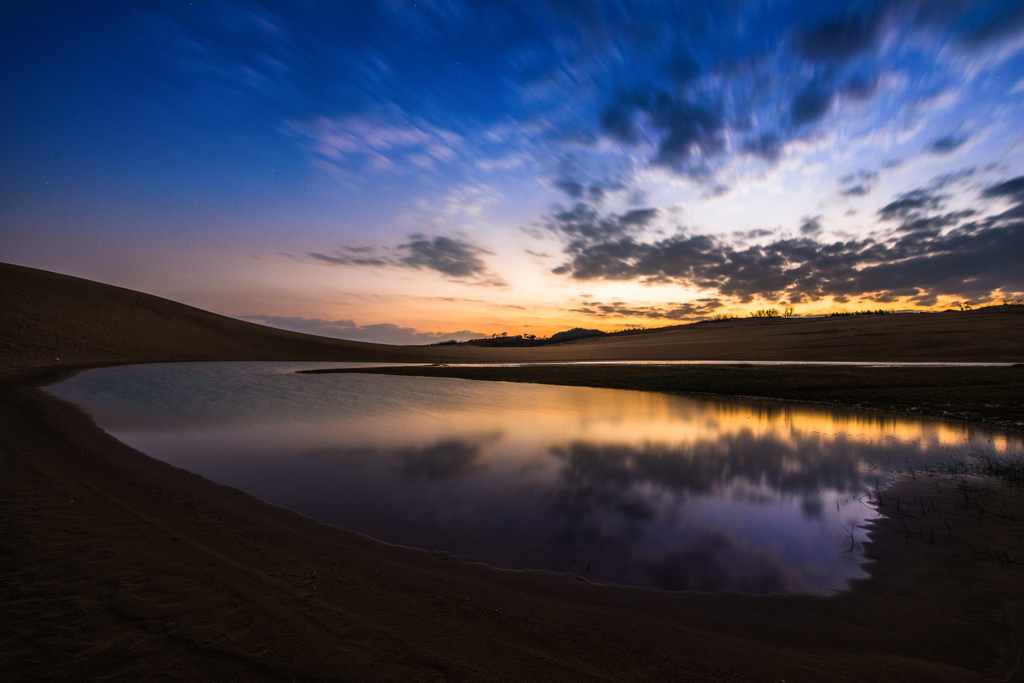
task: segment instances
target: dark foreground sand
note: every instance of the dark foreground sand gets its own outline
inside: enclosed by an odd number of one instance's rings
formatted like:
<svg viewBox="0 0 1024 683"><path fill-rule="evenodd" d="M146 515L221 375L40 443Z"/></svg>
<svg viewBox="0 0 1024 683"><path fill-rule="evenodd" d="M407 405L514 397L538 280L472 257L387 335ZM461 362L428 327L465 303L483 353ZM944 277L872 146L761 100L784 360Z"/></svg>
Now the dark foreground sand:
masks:
<svg viewBox="0 0 1024 683"><path fill-rule="evenodd" d="M232 337L239 323L141 295L21 269L0 266L0 322L16 320L16 331L1 326L0 352L6 379L0 388L0 672L5 680L122 678L128 680L446 680L999 680L1021 679L1024 626L1024 491L981 478L904 477L883 493L882 518L872 525L865 552L871 577L832 597L712 595L593 585L569 575L503 571L439 554L389 546L351 532L321 524L146 457L98 430L87 415L35 388L84 365L194 358L307 358L334 359L414 360L422 350L356 345L245 327L248 337ZM98 320L120 321L114 333L64 305L85 291ZM10 292L33 292L53 307L32 306ZM60 331L61 361L50 361L55 329ZM960 348L970 359L987 360L995 353Z"/></svg>

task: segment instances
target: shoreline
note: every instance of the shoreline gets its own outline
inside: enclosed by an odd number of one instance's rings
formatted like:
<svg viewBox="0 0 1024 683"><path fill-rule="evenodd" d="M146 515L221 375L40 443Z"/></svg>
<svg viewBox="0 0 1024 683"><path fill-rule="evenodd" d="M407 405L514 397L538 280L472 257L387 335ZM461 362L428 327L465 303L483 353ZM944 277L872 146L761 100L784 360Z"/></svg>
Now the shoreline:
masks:
<svg viewBox="0 0 1024 683"><path fill-rule="evenodd" d="M881 678L947 680L1011 678L1020 667L1024 595L1017 531L1024 514L1024 495L1020 489L963 493L954 478L900 479L883 493L882 517L871 523L864 557L871 577L852 581L849 589L829 597L682 593L590 583L568 575L498 569L436 553L395 546L313 520L157 461L114 440L79 410L37 388L81 367L43 370L0 385L0 409L11 428L0 446L3 467L0 566L4 580L3 670L17 678L154 674L204 679L246 676L256 679L373 679L644 678L728 680L774 673L788 681L870 675ZM913 518L905 500L923 500L926 486L929 500ZM924 517L943 517L925 532ZM974 495L977 511L959 502Z"/></svg>

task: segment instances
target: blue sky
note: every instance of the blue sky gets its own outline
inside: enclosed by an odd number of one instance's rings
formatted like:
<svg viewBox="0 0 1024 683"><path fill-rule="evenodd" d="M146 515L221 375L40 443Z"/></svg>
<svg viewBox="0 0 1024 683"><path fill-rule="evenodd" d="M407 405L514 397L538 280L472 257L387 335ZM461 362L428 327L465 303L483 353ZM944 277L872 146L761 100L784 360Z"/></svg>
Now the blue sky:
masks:
<svg viewBox="0 0 1024 683"><path fill-rule="evenodd" d="M0 80L6 101L0 112L0 260L64 272L148 291L225 314L350 338L411 344L504 331L545 334L569 327L658 326L775 305L810 314L852 308L944 308L957 301L994 302L1024 294L1024 146L1024 3L890 0L859 3L745 2L309 2L24 3L0 9Z"/></svg>

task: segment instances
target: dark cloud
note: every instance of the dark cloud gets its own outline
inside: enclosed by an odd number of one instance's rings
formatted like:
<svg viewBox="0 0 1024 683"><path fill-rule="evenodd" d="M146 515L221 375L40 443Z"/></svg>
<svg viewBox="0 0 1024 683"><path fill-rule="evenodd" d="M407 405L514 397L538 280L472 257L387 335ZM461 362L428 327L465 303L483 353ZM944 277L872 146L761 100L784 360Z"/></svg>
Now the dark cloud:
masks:
<svg viewBox="0 0 1024 683"><path fill-rule="evenodd" d="M662 133L654 163L680 171L689 171L691 175L704 175L706 163L691 164L695 157L707 157L724 150L724 121L720 113L707 107L676 101L669 97L660 98L655 108L650 112L652 125Z"/></svg>
<svg viewBox="0 0 1024 683"><path fill-rule="evenodd" d="M732 233L737 240L742 241L755 240L774 235L774 231L765 229L748 229L750 230L735 231Z"/></svg>
<svg viewBox="0 0 1024 683"><path fill-rule="evenodd" d="M723 58L719 63L709 62L705 52L694 52L692 39L678 43L684 47L670 47L659 68L618 81L619 91L599 114L600 133L626 146L652 144L655 152L647 161L704 184L721 184L720 172L730 164L736 151L775 164L792 141L806 138L836 110L837 103L860 103L878 95L885 66L877 61L887 29L904 38L919 32L926 45L938 46L937 36L944 34L943 45L954 35L972 44L983 44L1017 33L1024 20L1020 2L981 4L952 0L926 3L915 0L879 0L827 15L825 19L790 32L789 47L804 60L803 82L763 68L772 59L764 57L742 60ZM970 140L969 134L950 134L932 141L923 151L932 154L951 154ZM871 182L852 183L841 192L847 196L864 196L872 190ZM704 74L723 77L726 83L752 86L749 92L713 84Z"/></svg>
<svg viewBox="0 0 1024 683"><path fill-rule="evenodd" d="M923 188L902 194L877 213L882 221L901 221L898 227L848 241L820 242L808 236L775 240L767 244L744 245L720 236L681 233L653 242L639 242L633 234L619 234L608 240L570 243L565 250L567 261L553 271L580 280L632 280L648 283L675 283L715 292L720 297L734 297L743 303L758 298L793 302L833 297L867 296L880 301L893 301L901 297L918 297L923 301L944 294L979 299L999 290L1024 291L1024 273L1019 266L1019 254L1024 252L1024 199L1021 194L1024 179L1018 178L985 189L983 198L1010 197L1017 202L1010 211L980 220L981 210L972 208L936 215L946 198Z"/></svg>
<svg viewBox="0 0 1024 683"><path fill-rule="evenodd" d="M861 102L869 99L878 91L879 81L877 77L871 77L855 76L850 79L842 86L840 91L845 98L857 102Z"/></svg>
<svg viewBox="0 0 1024 683"><path fill-rule="evenodd" d="M929 183L929 187L934 190L940 190L945 188L950 185L957 183L973 176L977 170L975 167L969 167L953 172L947 173L937 176Z"/></svg>
<svg viewBox="0 0 1024 683"><path fill-rule="evenodd" d="M885 63L902 40L916 45L930 55L944 48L963 54L964 46L956 42L970 31L973 41L988 40L999 25L1008 34L1016 29L1020 12L1012 3L972 3L968 1L874 0L823 14L809 10L804 14L819 17L803 27L784 27L763 48L751 41L744 42L746 28L742 21L722 26L745 27L729 37L747 49L733 51L726 48L712 58L700 37L686 36L683 40L668 26L651 32L650 56L639 58L634 68L610 69L613 93L597 114L599 134L625 146L652 146L653 153L637 162L670 169L680 175L706 185L721 184L724 173L738 157L753 156L774 165L792 143L813 136L822 125L827 125L840 103L850 105L877 97L890 66ZM905 101L942 93L940 73L948 75L947 63L935 68L934 77L921 73L904 93L886 93ZM950 154L970 140L969 135L952 134L930 142L925 151L934 154ZM863 196L872 189L868 182L849 186L847 196ZM848 122L854 118L875 118L866 110L840 112ZM627 57L620 49L609 60L618 65ZM780 40L791 50L773 50ZM942 12L927 7L949 5ZM876 128L887 125L883 119L874 122Z"/></svg>
<svg viewBox="0 0 1024 683"><path fill-rule="evenodd" d="M791 102L790 115L793 125L797 127L820 120L826 116L831 109L834 98L834 93L826 84L819 82L812 82L796 95Z"/></svg>
<svg viewBox="0 0 1024 683"><path fill-rule="evenodd" d="M932 238L937 237L943 229L959 224L977 213L973 210L968 209L940 215L930 216L912 216L905 221L897 228L897 232L913 234L917 238L925 237Z"/></svg>
<svg viewBox="0 0 1024 683"><path fill-rule="evenodd" d="M645 227L655 218L661 213L658 209L650 208L638 209L632 210L623 215L619 220L620 224L627 226L641 228Z"/></svg>
<svg viewBox="0 0 1024 683"><path fill-rule="evenodd" d="M567 251L571 257L570 261L553 270L557 274L568 274L579 280L599 279L614 280L645 279L651 281L667 281L673 279L681 279L725 261L725 257L719 250L719 239L702 235L678 235L653 245L638 243L630 236L583 245L571 245Z"/></svg>
<svg viewBox="0 0 1024 683"><path fill-rule="evenodd" d="M588 201L599 205L611 194L631 191L638 192L632 168L627 165L620 164L609 167L595 160L590 156L573 151L564 155L558 161L554 186L567 195L570 199Z"/></svg>
<svg viewBox="0 0 1024 683"><path fill-rule="evenodd" d="M584 301L579 308L572 309L571 311L602 318L625 317L640 317L655 320L691 320L696 318L708 316L724 305L719 299L709 297L683 303L670 303L660 306L635 306L620 302L603 303L598 301Z"/></svg>
<svg viewBox="0 0 1024 683"><path fill-rule="evenodd" d="M309 256L316 260L333 265L381 266L389 265L390 261L385 258L375 256L373 248L361 247L343 247L340 253L332 255L316 252L309 253Z"/></svg>
<svg viewBox="0 0 1024 683"><path fill-rule="evenodd" d="M807 59L817 61L848 60L874 47L878 41L881 25L881 14L877 12L868 14L856 11L853 11L821 23L796 35L794 39L794 45L798 53Z"/></svg>
<svg viewBox="0 0 1024 683"><path fill-rule="evenodd" d="M1020 201L1024 201L1024 176L1019 176L1010 180L986 188L982 193L982 197L993 198L1011 198Z"/></svg>
<svg viewBox="0 0 1024 683"><path fill-rule="evenodd" d="M668 76L678 84L685 84L690 82L700 74L700 66L692 52L686 47L675 50L665 62L665 70Z"/></svg>
<svg viewBox="0 0 1024 683"><path fill-rule="evenodd" d="M867 181L872 182L878 179L878 172L865 169L862 169L854 173L849 174L838 179L838 184L848 184L857 181Z"/></svg>
<svg viewBox="0 0 1024 683"><path fill-rule="evenodd" d="M844 196L864 196L870 193L871 189L870 185L863 183L859 183L846 188L845 188L839 193Z"/></svg>
<svg viewBox="0 0 1024 683"><path fill-rule="evenodd" d="M1024 220L1024 175L989 187L982 192L982 198L997 199L1003 198L1012 200L1016 204L1008 210L993 217L994 221Z"/></svg>
<svg viewBox="0 0 1024 683"><path fill-rule="evenodd" d="M579 182L574 180L563 178L555 180L555 186L571 198L578 199L583 196L585 187Z"/></svg>
<svg viewBox="0 0 1024 683"><path fill-rule="evenodd" d="M352 320L327 320L315 318L289 317L266 315L240 316L245 320L282 329L349 340L404 345L428 344L455 339L460 341L487 336L483 333L467 330L463 330L445 333L439 332L422 332L410 327L404 327L390 323L359 325Z"/></svg>
<svg viewBox="0 0 1024 683"><path fill-rule="evenodd" d="M800 233L806 235L811 235L820 232L821 228L821 220L822 216L818 215L818 216L804 218L799 228Z"/></svg>
<svg viewBox="0 0 1024 683"><path fill-rule="evenodd" d="M400 259L401 263L416 269L427 268L455 278L479 277L488 275L488 267L480 256L491 252L476 246L467 241L441 236L430 237L422 234L415 234L410 236L411 241L407 244L399 245L399 249L407 251L408 255Z"/></svg>
<svg viewBox="0 0 1024 683"><path fill-rule="evenodd" d="M864 196L870 193L878 178L878 172L863 169L843 177L837 181L841 186L845 186L840 191L840 196Z"/></svg>
<svg viewBox="0 0 1024 683"><path fill-rule="evenodd" d="M1024 288L1024 280L1015 256L1024 248L1024 222L982 229L972 223L941 234L920 229L892 242L871 238L823 244L808 238L778 240L770 244L739 249L708 236L677 236L651 244L640 244L630 238L590 246L572 253L569 261L554 271L577 279L636 280L652 283L677 283L715 291L720 295L748 302L758 297L773 300L815 300L830 296L896 297L917 295L923 292L956 295L987 293L1004 287L1016 292Z"/></svg>
<svg viewBox="0 0 1024 683"><path fill-rule="evenodd" d="M1018 0L988 0L981 2L974 0L882 0L870 11L855 10L797 35L794 44L798 52L808 59L816 61L848 60L878 46L887 19L902 31L919 30L943 36L945 44L948 35L953 37L959 44L971 49L982 49L1003 42L1024 32L1024 5Z"/></svg>
<svg viewBox="0 0 1024 683"><path fill-rule="evenodd" d="M772 133L766 133L755 138L744 142L741 148L744 152L760 157L769 162L773 162L777 161L781 154L783 147L783 143L779 135Z"/></svg>
<svg viewBox="0 0 1024 683"><path fill-rule="evenodd" d="M564 238L577 243L599 242L643 231L660 214L659 210L651 208L633 210L621 215L613 214L602 216L594 206L583 202L579 202L569 209L558 207L547 217L544 227Z"/></svg>
<svg viewBox="0 0 1024 683"><path fill-rule="evenodd" d="M959 148L968 141L969 136L964 134L951 134L939 138L930 143L925 147L925 151L934 154L942 155L951 153Z"/></svg>
<svg viewBox="0 0 1024 683"><path fill-rule="evenodd" d="M721 197L730 193L732 189L729 185L722 183L715 183L705 188L707 189L702 193L702 198L714 198Z"/></svg>
<svg viewBox="0 0 1024 683"><path fill-rule="evenodd" d="M900 195L894 200L879 210L878 215L882 220L904 219L911 215L927 210L934 210L940 208L946 197L942 195L937 195L926 189L917 189Z"/></svg>
<svg viewBox="0 0 1024 683"><path fill-rule="evenodd" d="M605 133L620 142L631 145L641 143L642 137L634 120L635 113L643 107L644 99L641 95L628 93L620 93L613 103L603 111L600 117L600 125Z"/></svg>
<svg viewBox="0 0 1024 683"><path fill-rule="evenodd" d="M656 151L652 163L696 178L705 177L710 173L710 159L725 149L726 121L718 106L704 102L688 102L660 89L649 89L621 93L601 115L600 122L605 133L622 143L634 145L645 140L635 119L642 114L646 116L648 125L655 136Z"/></svg>
<svg viewBox="0 0 1024 683"><path fill-rule="evenodd" d="M964 35L964 42L967 46L977 48L1008 39L1024 32L1024 3L1016 1L1006 2L1000 6L996 3L981 3L982 7L990 11L986 15Z"/></svg>
<svg viewBox="0 0 1024 683"><path fill-rule="evenodd" d="M466 240L440 236L432 236L416 233L409 236L410 242L391 248L356 247L343 247L333 254L313 252L308 255L315 260L332 265L390 267L433 270L457 281L493 286L508 286L501 278L492 272L481 257L493 253Z"/></svg>

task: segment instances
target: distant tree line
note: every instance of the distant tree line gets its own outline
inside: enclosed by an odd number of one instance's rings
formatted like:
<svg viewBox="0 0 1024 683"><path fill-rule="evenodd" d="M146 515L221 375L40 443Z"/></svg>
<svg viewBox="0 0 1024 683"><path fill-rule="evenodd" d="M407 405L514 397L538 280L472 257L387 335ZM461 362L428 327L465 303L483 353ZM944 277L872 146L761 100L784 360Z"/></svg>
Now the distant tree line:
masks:
<svg viewBox="0 0 1024 683"><path fill-rule="evenodd" d="M877 309L875 310L851 311L835 312L827 314L827 317L842 317L851 316L874 315L883 315L895 313L895 310Z"/></svg>
<svg viewBox="0 0 1024 683"><path fill-rule="evenodd" d="M684 324L653 328L639 326L612 332L576 327L554 334L546 338L527 333L518 335L510 335L506 332L493 333L490 337L474 339L465 341L449 340L433 343L432 346L467 345L489 347L518 347L539 346L596 337L627 335L670 330L684 326ZM781 318L785 319L802 317L795 313L793 305L780 309L774 307L756 310L749 313L747 317L757 319ZM826 313L823 317L839 317L895 314L897 310L880 308L875 310L845 311ZM740 319L740 315L733 313L717 313L700 322L705 323ZM1005 306L1024 306L1024 298L1003 300ZM970 302L953 302L962 311L970 311L974 308Z"/></svg>
<svg viewBox="0 0 1024 683"><path fill-rule="evenodd" d="M460 344L485 347L520 347L539 346L588 338L608 335L609 333L595 329L586 329L578 327L556 333L547 338L539 337L533 334L510 335L506 332L496 333L487 338L472 339L462 342L455 340L450 340L433 344L437 346L446 345L456 345Z"/></svg>

